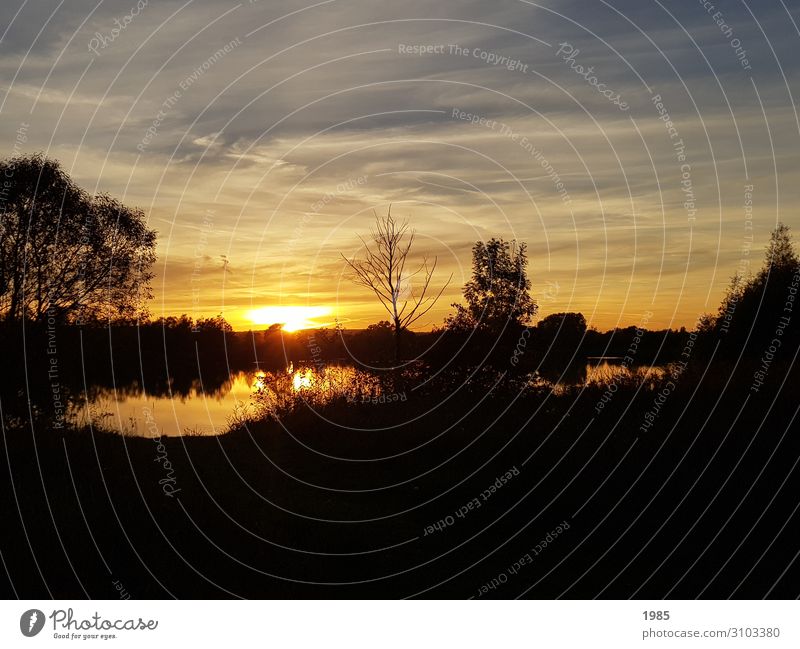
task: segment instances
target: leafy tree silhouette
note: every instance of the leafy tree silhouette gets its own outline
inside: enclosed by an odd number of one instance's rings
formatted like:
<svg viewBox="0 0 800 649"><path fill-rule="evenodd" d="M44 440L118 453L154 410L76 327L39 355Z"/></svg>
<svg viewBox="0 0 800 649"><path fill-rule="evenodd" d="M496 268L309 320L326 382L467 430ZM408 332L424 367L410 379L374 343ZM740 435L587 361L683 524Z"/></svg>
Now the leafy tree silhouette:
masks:
<svg viewBox="0 0 800 649"><path fill-rule="evenodd" d="M465 286L463 292L467 305L452 304L457 311L446 319L446 328L455 331L465 331L475 329L496 334L508 329L522 328L529 324L538 310L538 306L530 295L531 283L527 275L526 243L508 242L500 238L492 238L488 242L478 241L472 248L472 278Z"/></svg>
<svg viewBox="0 0 800 649"><path fill-rule="evenodd" d="M57 161L35 154L0 161L0 175L5 181L3 212L0 222L0 314L8 323L25 319L40 321L49 316L63 321L130 317L142 312L144 301L151 296L149 282L152 277L150 269L155 260L156 232L147 228L143 212L125 206L110 196L103 194L92 197L76 185Z"/></svg>
<svg viewBox="0 0 800 649"><path fill-rule="evenodd" d="M723 356L739 355L743 349L756 355L774 337L781 317L789 316L788 327L783 329L781 335L786 341L797 336L797 322L800 318L800 314L792 314L793 306L786 312L787 304L793 305L800 281L800 260L794 248L789 227L780 222L772 233L767 249L763 266L755 275L748 277L737 275L733 277L716 315L704 316L699 329L706 334L714 334L726 342L721 350Z"/></svg>

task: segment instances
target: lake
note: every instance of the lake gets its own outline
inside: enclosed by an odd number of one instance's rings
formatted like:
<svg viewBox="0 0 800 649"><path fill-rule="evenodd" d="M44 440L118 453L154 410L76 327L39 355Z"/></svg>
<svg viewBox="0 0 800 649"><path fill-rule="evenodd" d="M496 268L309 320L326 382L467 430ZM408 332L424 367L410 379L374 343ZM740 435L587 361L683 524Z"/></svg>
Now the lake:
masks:
<svg viewBox="0 0 800 649"><path fill-rule="evenodd" d="M127 435L150 437L192 435L218 435L250 418L289 409L304 402L312 406L321 406L339 397L356 402L404 402L413 388L402 392L387 390L385 380L374 373L362 370L350 365L329 365L319 368L312 364L297 364L278 372L258 371L231 373L228 380L211 390L204 390L200 383L180 394L152 394L135 386L126 386L124 390L93 386L91 396L71 405L66 418L80 426L92 422L104 429L118 431ZM620 357L592 357L568 375L547 379L537 376L531 378L531 385L548 387L556 391L582 385L606 385L621 379L641 382L662 377L667 370L665 366L623 368Z"/></svg>
<svg viewBox="0 0 800 649"><path fill-rule="evenodd" d="M68 420L78 425L97 424L104 429L120 431L124 434L149 437L188 435L216 435L226 432L232 424L240 423L248 418L287 409L303 401L313 406L320 406L335 398L343 397L350 400L380 399L382 392L379 377L348 365L329 365L319 369L311 365L289 365L283 372L256 371L232 373L227 381L211 390L204 390L201 384L194 386L186 393L178 394L150 393L135 386L126 386L124 390L93 386L91 396L71 405L67 415Z"/></svg>

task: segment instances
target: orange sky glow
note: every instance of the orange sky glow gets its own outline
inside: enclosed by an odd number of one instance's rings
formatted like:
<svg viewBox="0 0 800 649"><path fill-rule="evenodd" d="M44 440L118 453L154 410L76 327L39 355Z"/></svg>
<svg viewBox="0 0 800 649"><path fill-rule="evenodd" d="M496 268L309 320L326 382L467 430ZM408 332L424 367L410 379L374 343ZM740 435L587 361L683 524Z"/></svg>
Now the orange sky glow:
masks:
<svg viewBox="0 0 800 649"><path fill-rule="evenodd" d="M109 47L87 52L87 41L113 23L114 11L101 5L88 22L67 4L30 51L9 38L0 67L13 84L4 89L2 130L19 154L40 151L59 159L77 182L90 191L105 191L142 210L159 235L151 315L223 316L239 331L285 321L287 329L340 324L357 330L386 317L372 294L347 279L343 257L356 253L377 214L389 209L416 230L415 257L439 258L434 285L454 277L435 308L415 325L420 331L442 324L471 274L471 249L476 241L497 237L527 242L533 294L541 315L578 310L598 330L640 324L648 311L650 328L694 326L700 314L715 311L733 274L756 270L777 220L800 228L799 122L789 90L798 72L779 69L758 32L736 33L759 71L757 88L704 10L682 6L680 27L658 11L640 14L641 32L595 5L579 8L587 22L614 35L615 50L551 9L512 2L501 8L475 3L432 9L430 3L322 3L305 17L277 2L242 3L229 9L198 0L187 13L151 2ZM575 69L590 64L597 79L624 98L624 106L608 100ZM786 21L766 15L763 25L784 30ZM580 51L575 60L565 59L569 47ZM267 39L257 25L271 25Z"/></svg>

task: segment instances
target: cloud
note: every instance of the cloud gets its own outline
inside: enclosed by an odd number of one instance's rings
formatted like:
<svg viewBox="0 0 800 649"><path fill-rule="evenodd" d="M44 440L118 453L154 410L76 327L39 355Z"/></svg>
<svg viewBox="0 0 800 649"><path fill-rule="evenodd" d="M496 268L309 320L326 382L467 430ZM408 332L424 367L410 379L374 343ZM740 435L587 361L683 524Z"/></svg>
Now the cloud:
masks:
<svg viewBox="0 0 800 649"><path fill-rule="evenodd" d="M430 318L442 319L470 271L470 249L475 240L498 236L528 241L534 287L557 281L561 293L543 308L592 312L601 326L649 308L654 298L664 307L664 322L691 325L697 313L719 298L738 261L745 229L744 185L755 186L754 240L763 243L778 217L800 227L797 147L800 134L794 104L799 72L795 65L797 8L772 3L723 6L725 29L699 4L586 3L576 0L541 2L467 0L437 5L416 0L400 3L337 0L321 4L287 0L223 4L209 0L151 2L127 22L135 1L121 0L100 3L33 0L0 6L3 137L13 145L20 123L29 123L24 151L43 150L60 159L84 187L110 192L144 209L159 232L158 302L178 313L191 307L190 279L199 236L206 236L202 308L209 314L261 300L333 300L365 323L380 316L369 297L340 279L340 252L352 250L374 216L390 204L414 225L427 252L440 256L442 272L454 272L454 286ZM631 107L626 112L609 102L587 76L619 93ZM692 221L685 206L685 163L698 212ZM678 135L672 136L652 100L659 94ZM557 54L561 42L579 50L572 63ZM94 54L88 46L99 33L109 41ZM404 46L435 46L431 53L407 54ZM229 257L231 274L222 279L219 255ZM453 117L453 109L469 113L478 123ZM745 52L752 69L744 70L736 44ZM202 234L209 209L213 215L211 231ZM677 140L684 142L686 160L678 159ZM117 20L126 26L111 39Z"/></svg>

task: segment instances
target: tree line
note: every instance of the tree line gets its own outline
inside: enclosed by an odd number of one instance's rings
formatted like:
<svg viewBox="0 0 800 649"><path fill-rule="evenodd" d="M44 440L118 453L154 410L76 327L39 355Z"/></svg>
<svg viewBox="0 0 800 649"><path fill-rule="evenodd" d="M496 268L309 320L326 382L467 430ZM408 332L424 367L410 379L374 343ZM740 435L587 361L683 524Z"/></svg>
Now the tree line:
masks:
<svg viewBox="0 0 800 649"><path fill-rule="evenodd" d="M144 213L106 194L91 195L79 187L57 161L36 154L0 160L0 318L7 323L55 321L68 324L142 324L167 330L191 332L210 331L232 332L222 316L194 321L186 316L150 320L147 305L150 298L157 233L147 225ZM424 256L414 264L416 234L406 221L395 220L390 207L385 216L378 216L356 255L343 258L352 282L371 291L387 319L369 328L366 337L391 348L395 361L414 352L412 327L437 304L453 277L435 285L438 259ZM707 338L727 341L720 355L738 353L777 335L788 341L797 329L792 307L800 280L800 263L787 226L779 223L771 236L763 265L755 274L734 276L716 313L703 316L697 330ZM503 338L514 340L535 321L539 308L531 293L526 243L493 238L475 243L472 249L472 275L463 288L463 302L452 304L453 310L434 332L458 339L469 336L483 342ZM559 338L559 345L573 347L588 336L585 318L579 313L555 313L540 320L535 328L541 339Z"/></svg>

